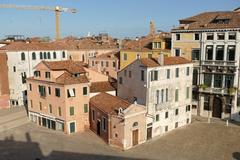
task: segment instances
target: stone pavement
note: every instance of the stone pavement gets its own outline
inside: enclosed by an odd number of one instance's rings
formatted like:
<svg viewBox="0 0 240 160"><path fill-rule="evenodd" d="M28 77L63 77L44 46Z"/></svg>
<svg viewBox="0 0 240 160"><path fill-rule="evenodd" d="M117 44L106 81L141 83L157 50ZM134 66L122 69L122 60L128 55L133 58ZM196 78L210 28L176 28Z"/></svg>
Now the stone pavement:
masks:
<svg viewBox="0 0 240 160"><path fill-rule="evenodd" d="M36 158L43 160L85 160L98 159L103 160L107 159L114 160L123 160L121 159L138 160L156 159L163 160L223 160L240 159L240 127L237 125L226 126L224 121L214 119L215 123L207 123L206 119L200 118L199 122L196 120L188 126L180 128L170 132L163 136L154 139L127 151L123 151L110 147L101 140L100 138L90 131L82 133L78 133L70 135L64 135L63 133L50 130L38 126L32 123L29 123L13 129L0 133L0 160L36 160Z"/></svg>

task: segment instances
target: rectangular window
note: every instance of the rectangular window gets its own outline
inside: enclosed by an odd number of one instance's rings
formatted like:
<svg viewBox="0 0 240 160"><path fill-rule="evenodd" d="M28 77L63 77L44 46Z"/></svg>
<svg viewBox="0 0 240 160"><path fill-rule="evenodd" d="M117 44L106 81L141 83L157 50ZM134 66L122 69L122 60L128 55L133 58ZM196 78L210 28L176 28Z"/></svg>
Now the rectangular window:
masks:
<svg viewBox="0 0 240 160"><path fill-rule="evenodd" d="M178 115L179 113L179 109L176 109L175 111L175 115Z"/></svg>
<svg viewBox="0 0 240 160"><path fill-rule="evenodd" d="M204 74L204 84L208 86L209 88L211 86L212 78L213 75L211 74Z"/></svg>
<svg viewBox="0 0 240 160"><path fill-rule="evenodd" d="M74 114L74 107L73 106L69 108L70 114L70 116L73 116Z"/></svg>
<svg viewBox="0 0 240 160"><path fill-rule="evenodd" d="M107 60L106 62L106 67L108 67L109 66L109 62Z"/></svg>
<svg viewBox="0 0 240 160"><path fill-rule="evenodd" d="M123 58L124 61L127 61L127 55L128 54L124 53Z"/></svg>
<svg viewBox="0 0 240 160"><path fill-rule="evenodd" d="M53 105L49 104L49 113L52 113L52 106Z"/></svg>
<svg viewBox="0 0 240 160"><path fill-rule="evenodd" d="M13 66L13 72L16 72L16 66Z"/></svg>
<svg viewBox="0 0 240 160"><path fill-rule="evenodd" d="M41 112L42 110L42 104L43 103L39 102L39 108Z"/></svg>
<svg viewBox="0 0 240 160"><path fill-rule="evenodd" d="M164 101L164 89L161 89L161 103L165 102Z"/></svg>
<svg viewBox="0 0 240 160"><path fill-rule="evenodd" d="M175 91L175 102L178 102L179 98L179 90L177 88Z"/></svg>
<svg viewBox="0 0 240 160"><path fill-rule="evenodd" d="M88 104L84 104L84 113L88 113Z"/></svg>
<svg viewBox="0 0 240 160"><path fill-rule="evenodd" d="M165 92L166 96L166 102L168 102L168 89L166 89L166 94Z"/></svg>
<svg viewBox="0 0 240 160"><path fill-rule="evenodd" d="M26 72L22 72L24 73L21 73L22 77L22 84L25 84L26 82L26 77L27 79Z"/></svg>
<svg viewBox="0 0 240 160"><path fill-rule="evenodd" d="M204 110L208 110L209 112L210 108L209 104L210 98L210 96L206 95L204 97Z"/></svg>
<svg viewBox="0 0 240 160"><path fill-rule="evenodd" d="M56 97L60 97L61 96L60 93L60 88L55 88L55 95Z"/></svg>
<svg viewBox="0 0 240 160"><path fill-rule="evenodd" d="M51 94L51 87L48 87L48 92L50 96Z"/></svg>
<svg viewBox="0 0 240 160"><path fill-rule="evenodd" d="M213 33L209 33L208 35L207 33L207 40L213 40L214 38L214 34Z"/></svg>
<svg viewBox="0 0 240 160"><path fill-rule="evenodd" d="M119 84L122 84L123 82L123 81L122 77L119 77Z"/></svg>
<svg viewBox="0 0 240 160"><path fill-rule="evenodd" d="M152 54L150 52L148 55L149 60L151 57L152 59Z"/></svg>
<svg viewBox="0 0 240 160"><path fill-rule="evenodd" d="M68 99L70 97L75 97L75 89L74 88L72 89L67 89L67 95Z"/></svg>
<svg viewBox="0 0 240 160"><path fill-rule="evenodd" d="M33 102L34 101L30 100L30 107L33 108Z"/></svg>
<svg viewBox="0 0 240 160"><path fill-rule="evenodd" d="M101 61L101 67L105 66L104 65L103 61Z"/></svg>
<svg viewBox="0 0 240 160"><path fill-rule="evenodd" d="M199 60L200 58L200 49L192 49L192 60Z"/></svg>
<svg viewBox="0 0 240 160"><path fill-rule="evenodd" d="M189 76L190 74L190 67L187 67L186 70L186 75Z"/></svg>
<svg viewBox="0 0 240 160"><path fill-rule="evenodd" d="M167 79L170 79L170 69L167 69Z"/></svg>
<svg viewBox="0 0 240 160"><path fill-rule="evenodd" d="M83 95L87 95L88 93L88 88L87 87L83 87Z"/></svg>
<svg viewBox="0 0 240 160"><path fill-rule="evenodd" d="M102 128L105 132L106 131L107 121L105 117L102 117Z"/></svg>
<svg viewBox="0 0 240 160"><path fill-rule="evenodd" d="M124 75L126 78L127 74L127 70L124 70Z"/></svg>
<svg viewBox="0 0 240 160"><path fill-rule="evenodd" d="M220 40L224 40L225 38L225 37L224 33L221 33L217 34L217 39Z"/></svg>
<svg viewBox="0 0 240 160"><path fill-rule="evenodd" d="M65 58L66 56L65 51L63 51L62 54L62 58Z"/></svg>
<svg viewBox="0 0 240 160"><path fill-rule="evenodd" d="M190 87L187 87L186 90L186 99L189 99L190 95Z"/></svg>
<svg viewBox="0 0 240 160"><path fill-rule="evenodd" d="M216 60L224 60L224 46L217 46L216 51Z"/></svg>
<svg viewBox="0 0 240 160"><path fill-rule="evenodd" d="M158 89L156 92L156 104L159 104L160 100L159 98L160 94Z"/></svg>
<svg viewBox="0 0 240 160"><path fill-rule="evenodd" d="M194 33L194 40L200 40L200 34L196 33L195 35Z"/></svg>
<svg viewBox="0 0 240 160"><path fill-rule="evenodd" d="M168 117L168 112L165 112L165 119L169 118Z"/></svg>
<svg viewBox="0 0 240 160"><path fill-rule="evenodd" d="M175 49L175 56L178 57L180 56L180 49Z"/></svg>
<svg viewBox="0 0 240 160"><path fill-rule="evenodd" d="M40 96L45 97L46 95L46 90L45 86L38 85L40 86L38 86L39 90Z"/></svg>
<svg viewBox="0 0 240 160"><path fill-rule="evenodd" d="M32 84L29 84L29 91L32 91Z"/></svg>
<svg viewBox="0 0 240 160"><path fill-rule="evenodd" d="M58 112L59 116L62 116L61 107L58 107Z"/></svg>
<svg viewBox="0 0 240 160"><path fill-rule="evenodd" d="M180 34L176 34L176 39L177 41L181 39Z"/></svg>
<svg viewBox="0 0 240 160"><path fill-rule="evenodd" d="M224 75L219 74L215 74L214 77L214 87L217 88L222 88L223 76Z"/></svg>
<svg viewBox="0 0 240 160"><path fill-rule="evenodd" d="M204 59L209 60L213 60L213 46L208 46L210 45L206 46L206 58Z"/></svg>
<svg viewBox="0 0 240 160"><path fill-rule="evenodd" d="M230 61L235 61L235 49L236 51L235 46L228 46L227 53L227 60Z"/></svg>
<svg viewBox="0 0 240 160"><path fill-rule="evenodd" d="M141 70L141 81L144 81L144 70Z"/></svg>
<svg viewBox="0 0 240 160"><path fill-rule="evenodd" d="M156 116L156 120L158 123L159 119L159 114L157 114Z"/></svg>
<svg viewBox="0 0 240 160"><path fill-rule="evenodd" d="M45 78L50 78L50 72L45 72Z"/></svg>
<svg viewBox="0 0 240 160"><path fill-rule="evenodd" d="M154 81L157 81L158 79L158 71L154 71Z"/></svg>
<svg viewBox="0 0 240 160"><path fill-rule="evenodd" d="M231 40L236 40L236 33L229 33L228 39Z"/></svg>
<svg viewBox="0 0 240 160"><path fill-rule="evenodd" d="M175 128L178 128L178 122L175 122Z"/></svg>
<svg viewBox="0 0 240 160"><path fill-rule="evenodd" d="M175 77L178 78L179 76L179 68L176 68Z"/></svg>
<svg viewBox="0 0 240 160"><path fill-rule="evenodd" d="M115 69L116 66L116 62L113 62L112 65Z"/></svg>
<svg viewBox="0 0 240 160"><path fill-rule="evenodd" d="M168 126L165 126L165 132L169 131L168 130Z"/></svg>
<svg viewBox="0 0 240 160"><path fill-rule="evenodd" d="M189 105L187 105L186 108L186 112L190 111L191 110L191 106Z"/></svg>
<svg viewBox="0 0 240 160"><path fill-rule="evenodd" d="M41 72L39 71L35 71L34 74L35 77L41 77Z"/></svg>
<svg viewBox="0 0 240 160"><path fill-rule="evenodd" d="M129 78L133 77L132 76L131 71L129 71Z"/></svg>

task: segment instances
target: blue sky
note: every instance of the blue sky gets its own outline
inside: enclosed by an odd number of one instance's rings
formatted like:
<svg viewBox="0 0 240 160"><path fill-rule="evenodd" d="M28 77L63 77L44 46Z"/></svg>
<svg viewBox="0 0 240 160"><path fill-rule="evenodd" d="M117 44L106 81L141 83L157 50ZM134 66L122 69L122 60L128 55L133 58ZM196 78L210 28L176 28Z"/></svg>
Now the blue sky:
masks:
<svg viewBox="0 0 240 160"><path fill-rule="evenodd" d="M75 8L79 11L75 14L63 13L61 15L61 34L64 36L71 35L80 36L87 35L88 31L93 34L97 34L100 32L107 32L115 37L134 37L147 34L149 29L149 20L155 20L156 28L161 30L168 31L175 25L178 25L178 21L179 19L188 17L201 12L221 10L232 10L240 6L240 0L163 0L0 0L1 4L33 5L50 6L54 6L58 5L64 7ZM55 37L55 17L53 12L47 11L37 11L8 9L0 9L0 38L4 38L4 35L13 34L21 34L27 37L36 36L46 36Z"/></svg>

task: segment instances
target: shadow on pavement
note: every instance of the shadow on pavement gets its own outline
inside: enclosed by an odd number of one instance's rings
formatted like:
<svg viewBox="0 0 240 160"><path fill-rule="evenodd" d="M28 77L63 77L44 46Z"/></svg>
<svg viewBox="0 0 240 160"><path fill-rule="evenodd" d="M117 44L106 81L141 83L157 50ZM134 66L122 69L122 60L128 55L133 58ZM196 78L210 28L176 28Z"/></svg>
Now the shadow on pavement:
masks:
<svg viewBox="0 0 240 160"><path fill-rule="evenodd" d="M234 159L232 160L240 160L240 152L234 152L232 155L232 156Z"/></svg>
<svg viewBox="0 0 240 160"><path fill-rule="evenodd" d="M48 156L44 156L38 143L34 142L32 142L31 137L29 133L25 133L26 138L26 142L19 141L15 141L13 136L7 137L6 136L5 140L0 140L0 160L141 160L139 159L114 156L104 155L91 154L79 153L68 152L56 151L52 151Z"/></svg>

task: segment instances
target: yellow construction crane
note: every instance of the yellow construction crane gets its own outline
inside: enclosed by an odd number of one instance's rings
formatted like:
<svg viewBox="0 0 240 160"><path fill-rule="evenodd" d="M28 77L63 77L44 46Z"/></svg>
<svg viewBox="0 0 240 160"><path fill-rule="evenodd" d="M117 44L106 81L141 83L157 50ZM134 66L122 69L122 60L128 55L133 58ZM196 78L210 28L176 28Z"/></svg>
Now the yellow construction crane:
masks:
<svg viewBox="0 0 240 160"><path fill-rule="evenodd" d="M78 11L75 9L66 8L58 6L54 7L42 6L21 6L9 4L0 4L0 8L11 8L23 10L42 10L53 11L55 12L56 22L56 39L60 39L61 38L60 31L60 12L64 12L75 13Z"/></svg>

